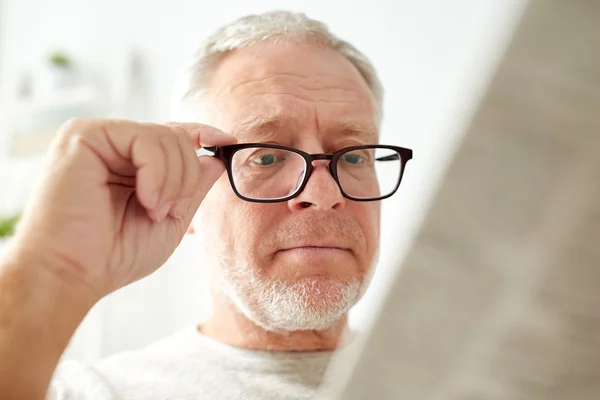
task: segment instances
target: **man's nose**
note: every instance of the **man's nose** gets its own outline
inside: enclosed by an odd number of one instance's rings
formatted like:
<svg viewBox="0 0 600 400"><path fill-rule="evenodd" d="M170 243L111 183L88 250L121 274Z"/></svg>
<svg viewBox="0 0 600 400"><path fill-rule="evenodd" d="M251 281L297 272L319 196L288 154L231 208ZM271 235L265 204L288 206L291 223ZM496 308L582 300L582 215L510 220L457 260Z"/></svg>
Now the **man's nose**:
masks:
<svg viewBox="0 0 600 400"><path fill-rule="evenodd" d="M313 167L312 172L305 187L299 195L288 202L291 211L309 208L316 210L324 211L332 209L341 210L345 206L346 200L343 196L337 183L330 172L329 165L330 160L318 160L313 162Z"/></svg>

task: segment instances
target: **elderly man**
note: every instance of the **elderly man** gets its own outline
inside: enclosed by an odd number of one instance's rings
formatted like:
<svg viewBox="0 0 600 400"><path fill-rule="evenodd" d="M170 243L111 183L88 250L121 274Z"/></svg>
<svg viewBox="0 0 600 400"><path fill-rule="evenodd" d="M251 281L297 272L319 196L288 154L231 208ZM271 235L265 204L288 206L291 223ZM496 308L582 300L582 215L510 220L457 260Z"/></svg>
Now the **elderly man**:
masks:
<svg viewBox="0 0 600 400"><path fill-rule="evenodd" d="M380 200L396 192L411 150L377 144L383 92L371 64L358 50L331 35L324 25L297 14L277 12L243 18L219 30L204 46L191 72L189 88L181 105L192 122L160 125L111 120L73 120L63 126L49 153L46 176L24 214L20 229L0 265L0 398L101 399L165 399L170 398L255 399L311 398L318 387L333 350L348 340L347 313L364 291L375 264L379 238ZM175 250L186 231L198 233L210 259L214 314L199 327L178 333L144 349L113 356L91 367L70 361L56 365L71 336L90 308L102 297L155 271ZM212 156L196 155L201 147L212 151Z"/></svg>

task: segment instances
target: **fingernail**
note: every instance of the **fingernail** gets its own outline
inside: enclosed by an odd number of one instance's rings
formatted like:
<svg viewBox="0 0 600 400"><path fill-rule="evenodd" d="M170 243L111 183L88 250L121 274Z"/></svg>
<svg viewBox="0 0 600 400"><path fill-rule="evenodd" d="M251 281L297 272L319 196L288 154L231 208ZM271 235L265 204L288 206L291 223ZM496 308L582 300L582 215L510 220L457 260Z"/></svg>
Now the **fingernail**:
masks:
<svg viewBox="0 0 600 400"><path fill-rule="evenodd" d="M185 213L188 209L191 203L191 199L184 198L179 200L175 202L172 213L174 217L179 218L181 218Z"/></svg>
<svg viewBox="0 0 600 400"><path fill-rule="evenodd" d="M159 209L158 216L159 221L162 221L166 217L170 210L173 203L174 202L167 202Z"/></svg>

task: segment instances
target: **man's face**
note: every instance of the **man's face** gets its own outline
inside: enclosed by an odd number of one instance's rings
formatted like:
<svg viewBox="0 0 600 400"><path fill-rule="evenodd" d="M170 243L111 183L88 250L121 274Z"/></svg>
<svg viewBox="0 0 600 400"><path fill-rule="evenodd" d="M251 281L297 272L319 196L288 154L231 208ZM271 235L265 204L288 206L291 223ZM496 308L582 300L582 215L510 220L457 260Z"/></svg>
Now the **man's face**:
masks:
<svg viewBox="0 0 600 400"><path fill-rule="evenodd" d="M196 231L202 233L205 247L217 264L214 272L220 290L252 321L270 330L326 329L338 321L359 298L366 284L378 249L380 208L379 202L356 202L344 198L328 168L328 161L316 161L308 184L300 195L290 201L277 203L254 203L243 201L235 195L225 174L218 180L205 199L194 222ZM372 96L366 83L353 65L337 52L315 45L282 44L264 43L230 53L217 67L209 88L210 115L209 123L237 137L239 142L275 143L296 148L309 153L331 153L348 146L378 142L377 114Z"/></svg>

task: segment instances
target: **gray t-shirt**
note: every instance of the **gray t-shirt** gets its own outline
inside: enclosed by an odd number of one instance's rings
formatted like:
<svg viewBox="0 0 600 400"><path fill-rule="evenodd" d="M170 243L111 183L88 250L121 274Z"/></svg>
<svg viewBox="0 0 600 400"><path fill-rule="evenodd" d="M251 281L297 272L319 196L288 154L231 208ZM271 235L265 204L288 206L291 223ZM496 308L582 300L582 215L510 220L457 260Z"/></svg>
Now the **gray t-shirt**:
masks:
<svg viewBox="0 0 600 400"><path fill-rule="evenodd" d="M182 331L159 341L141 350L124 352L105 359L92 367L75 361L64 361L58 367L50 384L47 400L87 399L102 400L119 400L216 399L309 399L313 397L321 382L333 352L329 351L309 352L276 352L241 349L224 344L201 334L195 328Z"/></svg>

